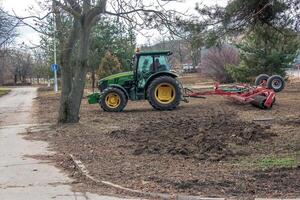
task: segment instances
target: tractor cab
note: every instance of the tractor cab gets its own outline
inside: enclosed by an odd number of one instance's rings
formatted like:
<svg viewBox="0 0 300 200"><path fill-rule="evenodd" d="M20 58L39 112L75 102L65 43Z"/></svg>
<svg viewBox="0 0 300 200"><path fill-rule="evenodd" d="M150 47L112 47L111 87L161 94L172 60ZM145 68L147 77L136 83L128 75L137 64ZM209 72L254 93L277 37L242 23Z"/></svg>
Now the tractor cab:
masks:
<svg viewBox="0 0 300 200"><path fill-rule="evenodd" d="M156 109L163 110L170 110L175 108L178 106L182 96L181 91L181 87L179 83L176 79L177 75L171 72L171 66L168 61L168 57L172 54L170 51L142 51L144 52L137 51L131 61L132 71L112 75L99 80L98 85L100 93L92 95L90 97L91 102L99 102L103 110L117 112L123 110L126 105L128 100L136 101L137 100L148 100L151 105Z"/></svg>
<svg viewBox="0 0 300 200"><path fill-rule="evenodd" d="M172 54L170 51L154 51L152 52L137 52L134 59L134 71L135 79L137 86L137 91L139 92L143 91L148 79L153 75L162 72L169 72L171 68L171 66L168 61L168 57Z"/></svg>

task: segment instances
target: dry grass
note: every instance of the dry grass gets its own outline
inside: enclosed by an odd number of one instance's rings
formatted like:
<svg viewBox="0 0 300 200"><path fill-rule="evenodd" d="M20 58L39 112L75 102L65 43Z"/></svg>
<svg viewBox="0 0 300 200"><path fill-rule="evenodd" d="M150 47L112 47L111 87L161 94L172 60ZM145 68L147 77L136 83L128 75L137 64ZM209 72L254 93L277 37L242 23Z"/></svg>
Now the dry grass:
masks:
<svg viewBox="0 0 300 200"><path fill-rule="evenodd" d="M53 132L36 135L41 139L49 141L52 147L61 155L67 155L71 153L84 162L92 175L98 178L118 183L124 186L147 191L178 192L189 194L208 195L213 193L218 196L227 195L231 196L290 197L300 196L299 184L300 170L299 166L300 140L299 114L300 106L300 83L288 83L287 87L283 92L278 94L276 103L271 110L263 110L247 105L238 105L219 97L209 97L205 99L192 99L189 104L182 103L179 109L169 112L154 111L146 101L134 102L129 102L124 112L120 113L108 113L101 110L98 105L88 105L85 98L82 102L80 123L76 124L53 127ZM216 161L196 159L192 156L186 155L185 149L189 150L197 139L203 141L201 137L192 139L186 149L181 145L185 137L196 135L199 131L212 134L206 136L216 136L216 138L205 137L208 143L215 142L212 147L218 147L229 139L218 140L219 133L231 133L224 137L237 137L239 132L238 126L247 128L242 130L248 130L251 126L256 127L255 123L265 127L269 133L276 134L270 138L238 144L234 142L228 143L228 149L232 151L234 156L229 155ZM38 122L53 122L57 117L58 104L59 96L51 91L40 91L36 103ZM58 165L68 171L71 175L78 174L74 169L67 156L57 156ZM79 177L80 183L89 190L102 193L104 187L88 183ZM194 84L200 80L197 76L185 76L184 81ZM140 155L136 155L136 144L144 145ZM173 155L163 152L169 146L174 147ZM263 132L255 128L256 136L263 135ZM269 121L254 121L259 118L269 118ZM215 156L221 155L222 151L216 151ZM200 141L200 147L206 147ZM105 192L110 191L105 187ZM245 134L251 138L252 135Z"/></svg>

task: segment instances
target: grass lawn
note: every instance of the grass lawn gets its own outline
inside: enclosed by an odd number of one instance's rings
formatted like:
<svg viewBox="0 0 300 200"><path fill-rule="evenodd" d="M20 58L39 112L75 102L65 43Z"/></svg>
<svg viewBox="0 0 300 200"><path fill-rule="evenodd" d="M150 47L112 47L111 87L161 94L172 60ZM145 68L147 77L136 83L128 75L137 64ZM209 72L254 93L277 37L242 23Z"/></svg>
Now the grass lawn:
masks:
<svg viewBox="0 0 300 200"><path fill-rule="evenodd" d="M4 95L9 93L11 90L6 88L0 88L0 97Z"/></svg>

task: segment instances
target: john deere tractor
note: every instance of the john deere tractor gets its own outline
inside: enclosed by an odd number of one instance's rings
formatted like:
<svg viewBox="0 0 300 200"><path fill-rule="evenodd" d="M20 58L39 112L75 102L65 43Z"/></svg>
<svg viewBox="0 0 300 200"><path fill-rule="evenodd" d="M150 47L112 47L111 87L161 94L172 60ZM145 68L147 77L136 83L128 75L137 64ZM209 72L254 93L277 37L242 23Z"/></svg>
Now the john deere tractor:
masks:
<svg viewBox="0 0 300 200"><path fill-rule="evenodd" d="M131 61L130 60L133 71L121 73L109 76L99 80L98 85L100 93L95 93L88 96L89 103L99 103L104 111L115 112L119 112L123 110L129 100L135 101L140 100L148 100L153 108L159 110L171 110L177 107L182 99L182 89L181 85L176 78L178 76L171 72L171 67L168 62L168 58L172 53L169 51L152 51L150 52L136 52Z"/></svg>

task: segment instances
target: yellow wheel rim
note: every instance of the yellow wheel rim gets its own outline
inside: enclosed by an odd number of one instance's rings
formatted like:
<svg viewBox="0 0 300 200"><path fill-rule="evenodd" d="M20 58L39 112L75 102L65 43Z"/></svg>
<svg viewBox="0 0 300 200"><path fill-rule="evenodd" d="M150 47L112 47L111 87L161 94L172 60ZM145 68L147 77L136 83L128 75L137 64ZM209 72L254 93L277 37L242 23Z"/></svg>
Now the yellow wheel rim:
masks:
<svg viewBox="0 0 300 200"><path fill-rule="evenodd" d="M164 104L168 104L174 101L176 94L176 92L174 86L168 83L160 83L155 89L155 98L159 103Z"/></svg>
<svg viewBox="0 0 300 200"><path fill-rule="evenodd" d="M113 93L110 93L106 96L105 101L107 106L111 108L117 108L120 104L121 100L120 96L116 93L112 92Z"/></svg>

